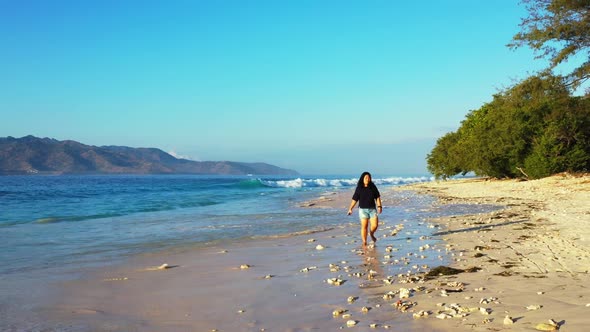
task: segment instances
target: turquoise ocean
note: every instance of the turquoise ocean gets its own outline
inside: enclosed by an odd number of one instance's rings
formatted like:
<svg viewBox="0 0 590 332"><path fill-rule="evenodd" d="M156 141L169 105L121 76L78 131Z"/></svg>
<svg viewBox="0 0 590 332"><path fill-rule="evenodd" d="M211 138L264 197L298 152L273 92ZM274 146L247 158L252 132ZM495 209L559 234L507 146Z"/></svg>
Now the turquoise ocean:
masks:
<svg viewBox="0 0 590 332"><path fill-rule="evenodd" d="M352 176L285 177L163 175L148 175L138 176L123 175L115 176L0 176L0 276L57 269L63 271L70 267L76 268L114 263L130 255L182 246L204 246L225 241L233 241L266 236L286 235L309 231L320 231L341 222L342 211L319 209L300 209L300 203L327 193L353 189L358 179ZM375 182L383 191L386 186L432 180L428 177L375 177Z"/></svg>

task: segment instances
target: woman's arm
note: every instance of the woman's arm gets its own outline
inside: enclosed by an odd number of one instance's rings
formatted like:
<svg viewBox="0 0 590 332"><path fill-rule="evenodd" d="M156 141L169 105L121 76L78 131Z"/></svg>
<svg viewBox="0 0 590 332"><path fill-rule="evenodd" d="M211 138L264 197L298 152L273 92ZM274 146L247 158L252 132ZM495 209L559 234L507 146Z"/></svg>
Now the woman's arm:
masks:
<svg viewBox="0 0 590 332"><path fill-rule="evenodd" d="M352 199L347 213L349 215L353 214L352 213L352 210L356 204L357 202L357 201L353 199L353 201Z"/></svg>
<svg viewBox="0 0 590 332"><path fill-rule="evenodd" d="M379 196L376 200L377 205L377 209L379 214L382 213L382 204L381 199Z"/></svg>

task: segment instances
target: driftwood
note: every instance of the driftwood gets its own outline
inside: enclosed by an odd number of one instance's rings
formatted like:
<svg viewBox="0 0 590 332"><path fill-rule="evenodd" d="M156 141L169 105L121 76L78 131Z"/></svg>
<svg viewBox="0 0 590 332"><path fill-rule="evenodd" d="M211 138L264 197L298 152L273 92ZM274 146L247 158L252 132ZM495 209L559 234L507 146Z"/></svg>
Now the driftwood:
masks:
<svg viewBox="0 0 590 332"><path fill-rule="evenodd" d="M525 173L523 169L519 167L516 167L516 169L520 171L528 180L529 178L529 176Z"/></svg>

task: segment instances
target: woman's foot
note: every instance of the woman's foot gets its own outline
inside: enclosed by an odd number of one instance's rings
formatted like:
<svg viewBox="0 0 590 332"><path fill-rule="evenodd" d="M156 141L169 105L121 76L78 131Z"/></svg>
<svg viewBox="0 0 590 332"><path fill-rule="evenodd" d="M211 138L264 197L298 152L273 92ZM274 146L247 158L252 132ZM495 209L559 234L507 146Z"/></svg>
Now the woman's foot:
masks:
<svg viewBox="0 0 590 332"><path fill-rule="evenodd" d="M371 239L374 240L372 241L376 243L377 242L377 238L375 237L373 233L370 233Z"/></svg>

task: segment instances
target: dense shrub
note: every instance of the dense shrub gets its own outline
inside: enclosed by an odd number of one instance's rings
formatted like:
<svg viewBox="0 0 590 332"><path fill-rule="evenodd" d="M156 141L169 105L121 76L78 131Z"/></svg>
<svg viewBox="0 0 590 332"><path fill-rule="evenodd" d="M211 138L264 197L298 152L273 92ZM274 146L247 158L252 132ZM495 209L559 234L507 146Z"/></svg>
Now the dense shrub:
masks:
<svg viewBox="0 0 590 332"><path fill-rule="evenodd" d="M444 178L461 173L473 172L479 176L508 177L526 176L537 178L564 171L578 172L590 170L590 103L586 97L574 97L562 77L548 76L533 76L494 96L492 101L469 113L458 130L441 137L427 158L428 168L437 178Z"/></svg>

